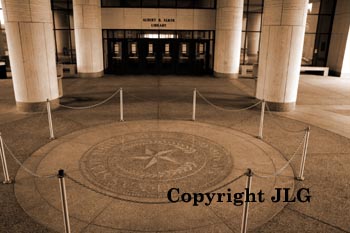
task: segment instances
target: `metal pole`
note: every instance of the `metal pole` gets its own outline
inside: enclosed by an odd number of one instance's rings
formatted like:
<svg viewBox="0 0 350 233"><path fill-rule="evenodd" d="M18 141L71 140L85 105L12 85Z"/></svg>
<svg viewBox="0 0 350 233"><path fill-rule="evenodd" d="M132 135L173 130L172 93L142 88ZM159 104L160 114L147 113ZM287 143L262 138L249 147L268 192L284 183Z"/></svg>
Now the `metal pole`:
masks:
<svg viewBox="0 0 350 233"><path fill-rule="evenodd" d="M305 165L307 152L309 139L310 133L310 127L309 125L306 129L306 136L304 142L302 156L300 168L299 175L297 178L297 180L302 181L304 180L304 176L303 176Z"/></svg>
<svg viewBox="0 0 350 233"><path fill-rule="evenodd" d="M263 126L264 120L265 104L266 104L264 100L262 100L261 113L260 119L259 132L258 138L261 139L263 138Z"/></svg>
<svg viewBox="0 0 350 233"><path fill-rule="evenodd" d="M241 233L246 233L247 231L248 216L249 206L249 200L247 200L248 194L250 193L247 193L245 196L244 204L243 209L242 221L241 228ZM246 192L249 192L250 192L252 180L253 173L252 173L251 169L248 168L247 172L246 173L247 177L248 177L246 185Z"/></svg>
<svg viewBox="0 0 350 233"><path fill-rule="evenodd" d="M5 153L3 142L2 136L0 132L0 143L1 145L0 150L0 154L2 165L4 175L4 179L3 183L5 184L9 184L13 182L12 181L9 176L7 164Z"/></svg>
<svg viewBox="0 0 350 233"><path fill-rule="evenodd" d="M123 90L124 89L120 88L120 121L124 121L123 116Z"/></svg>
<svg viewBox="0 0 350 233"><path fill-rule="evenodd" d="M197 93L196 89L196 87L193 92L193 109L192 120L195 121L196 113L196 91Z"/></svg>
<svg viewBox="0 0 350 233"><path fill-rule="evenodd" d="M53 129L52 119L51 112L50 102L48 98L46 103L47 107L48 119L49 124L50 138L51 140L55 139Z"/></svg>
<svg viewBox="0 0 350 233"><path fill-rule="evenodd" d="M69 217L68 208L65 183L64 175L65 177L64 170L63 171L62 169L58 171L59 184L60 188L60 192L62 204L63 216L64 223L65 233L71 233Z"/></svg>

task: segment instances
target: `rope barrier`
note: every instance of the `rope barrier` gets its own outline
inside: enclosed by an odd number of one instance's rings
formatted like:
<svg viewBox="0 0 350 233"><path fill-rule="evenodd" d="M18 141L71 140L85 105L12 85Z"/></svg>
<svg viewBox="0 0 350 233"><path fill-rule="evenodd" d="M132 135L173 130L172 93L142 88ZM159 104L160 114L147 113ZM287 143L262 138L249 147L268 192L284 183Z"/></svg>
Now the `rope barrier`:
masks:
<svg viewBox="0 0 350 233"><path fill-rule="evenodd" d="M235 182L247 174L244 173L243 174L239 176L224 184L208 192L209 193L211 193L216 192L216 191L221 189L222 188Z"/></svg>
<svg viewBox="0 0 350 233"><path fill-rule="evenodd" d="M287 129L280 124L276 119L274 119L275 116L274 115L271 111L267 103L266 104L266 108L268 111L269 115L270 115L272 120L278 127L287 132L292 133L300 133L306 130L306 128L299 130L291 130Z"/></svg>
<svg viewBox="0 0 350 233"><path fill-rule="evenodd" d="M117 197L109 194L102 191L97 190L75 179L68 174L66 172L66 177L73 182L91 191L96 193L107 197L110 198L123 201L135 203L144 204L166 204L170 202L146 202L129 199L124 198L120 197Z"/></svg>
<svg viewBox="0 0 350 233"><path fill-rule="evenodd" d="M104 100L96 104L88 106L77 107L69 106L61 104L59 106L63 107L64 108L76 110L81 110L93 108L104 104L106 103L114 97L119 93L120 89L119 89L116 91L110 96Z"/></svg>
<svg viewBox="0 0 350 233"><path fill-rule="evenodd" d="M235 129L235 126L240 125L244 124L243 123L248 121L255 117L258 117L253 114L251 114L247 117L245 117L241 120L237 122L233 123L228 126L228 128Z"/></svg>
<svg viewBox="0 0 350 233"><path fill-rule="evenodd" d="M259 175L258 173L254 172L254 176L255 175L260 178L270 178L279 176L288 166L295 157L297 153L303 144L305 139L306 139L307 133L306 131L305 133L301 140L298 146L292 155L292 157L288 160L286 164L279 169L278 171L273 174L269 175Z"/></svg>
<svg viewBox="0 0 350 233"><path fill-rule="evenodd" d="M41 111L35 112L34 114L36 115L32 115L34 113L30 113L31 115L30 117L25 118L27 123L27 124L32 125L37 124L42 120L44 115L45 115L47 106L46 105L45 103L42 107Z"/></svg>
<svg viewBox="0 0 350 233"><path fill-rule="evenodd" d="M213 107L219 110L231 112L238 112L248 110L257 106L263 101L261 100L258 102L252 105L245 108L239 109L229 109L218 106L212 103L197 90L198 95L207 103Z"/></svg>
<svg viewBox="0 0 350 233"><path fill-rule="evenodd" d="M138 100L145 102L165 102L169 103L177 101L181 99L185 99L183 98L190 96L190 93L184 95L168 100L151 99L149 99L141 97L135 95L130 93L131 92L127 92L126 95L130 96Z"/></svg>
<svg viewBox="0 0 350 233"><path fill-rule="evenodd" d="M167 204L171 203L169 201L165 201L161 202L162 201L157 202L151 201L147 202L128 199L114 196L109 194L102 191L97 190L75 179L68 174L66 172L65 175L68 179L77 184L91 191L96 193L107 197L110 198L123 201L135 203L144 204ZM244 176L245 176L245 173L241 175L222 185L206 193L211 193L216 191L228 185L233 183L238 180Z"/></svg>
<svg viewBox="0 0 350 233"><path fill-rule="evenodd" d="M10 154L10 155L18 165L24 169L27 173L35 177L40 178L51 178L56 177L56 174L52 175L39 175L36 173L32 171L23 165L23 163L22 163L18 160L14 154L10 149L4 141L4 145L6 149L7 149Z"/></svg>

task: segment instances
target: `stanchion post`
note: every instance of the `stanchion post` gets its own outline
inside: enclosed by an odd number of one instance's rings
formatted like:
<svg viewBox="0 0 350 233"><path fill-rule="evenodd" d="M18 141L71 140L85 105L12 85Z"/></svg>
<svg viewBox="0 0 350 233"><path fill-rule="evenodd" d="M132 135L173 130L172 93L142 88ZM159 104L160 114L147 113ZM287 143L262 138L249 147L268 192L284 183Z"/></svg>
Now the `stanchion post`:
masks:
<svg viewBox="0 0 350 233"><path fill-rule="evenodd" d="M259 139L263 139L263 130L264 118L265 108L265 104L266 104L264 100L262 100L261 111L260 120L259 129L259 133L258 137Z"/></svg>
<svg viewBox="0 0 350 233"><path fill-rule="evenodd" d="M49 126L50 138L51 140L55 139L54 134L52 120L51 112L51 108L49 99L48 98L46 102L48 117Z"/></svg>
<svg viewBox="0 0 350 233"><path fill-rule="evenodd" d="M304 171L306 159L307 152L309 140L310 132L310 126L309 126L305 129L306 131L306 133L303 146L302 156L300 168L299 175L296 179L300 181L303 181L304 179Z"/></svg>
<svg viewBox="0 0 350 233"><path fill-rule="evenodd" d="M193 107L192 120L195 121L196 115L196 96L197 94L196 87L193 92Z"/></svg>
<svg viewBox="0 0 350 233"><path fill-rule="evenodd" d="M246 233L247 231L248 216L249 206L249 200L246 199L249 198L249 193L246 193L244 200L243 212L242 219L241 229L241 233ZM246 192L250 192L252 180L253 173L251 169L248 168L247 172L246 173L247 179L246 188Z"/></svg>
<svg viewBox="0 0 350 233"><path fill-rule="evenodd" d="M1 145L0 150L0 154L2 165L4 175L4 179L3 184L8 184L12 183L12 181L9 176L7 164L5 153L1 131L0 133L0 143Z"/></svg>
<svg viewBox="0 0 350 233"><path fill-rule="evenodd" d="M58 176L60 189L60 193L62 205L63 216L65 233L71 233L69 217L68 206L66 192L65 182L64 175L65 177L64 170L63 171L62 169L58 171Z"/></svg>
<svg viewBox="0 0 350 233"><path fill-rule="evenodd" d="M123 114L123 90L124 89L120 88L120 120L121 122L124 121Z"/></svg>

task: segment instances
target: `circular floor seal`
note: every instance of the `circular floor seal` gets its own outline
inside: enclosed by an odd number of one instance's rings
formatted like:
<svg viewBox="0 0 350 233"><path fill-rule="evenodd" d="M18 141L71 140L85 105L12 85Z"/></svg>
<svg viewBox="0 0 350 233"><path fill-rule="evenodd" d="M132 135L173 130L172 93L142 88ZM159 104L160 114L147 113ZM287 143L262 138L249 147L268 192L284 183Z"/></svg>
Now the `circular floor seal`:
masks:
<svg viewBox="0 0 350 233"><path fill-rule="evenodd" d="M227 177L232 169L232 158L229 151L219 144L205 138L199 136L178 132L171 132L152 131L148 132L134 133L116 136L99 143L86 153L80 160L80 166L83 176L93 184L100 188L114 193L128 196L150 198L165 198L169 189L173 187L177 187L188 192L204 192Z"/></svg>
<svg viewBox="0 0 350 233"><path fill-rule="evenodd" d="M42 147L26 160L25 166L43 176L57 173L58 169L63 169L73 179L65 178L72 232L231 232L240 229L242 206L235 206L224 198L221 202L216 197L209 206L202 204L195 206L190 202L168 203L167 192L172 188L178 188L180 192L193 193L201 192L232 193L244 191L247 177L244 176L233 183L229 182L244 174L249 167L256 173L268 175L273 174L287 163L281 154L269 145L251 136L230 129L197 122L171 121L136 121L104 125L79 131L55 140ZM58 232L63 232L63 223L61 209L60 191L57 178L35 178L27 174L23 169L19 169L16 177L15 192L19 204L35 220ZM266 200L273 195L275 188L294 188L294 176L291 168L287 167L278 177L260 178L253 175L252 192L264 191ZM250 208L248 229L253 229L263 224L270 219L284 207L285 203L274 203L267 201L260 203L251 203Z"/></svg>

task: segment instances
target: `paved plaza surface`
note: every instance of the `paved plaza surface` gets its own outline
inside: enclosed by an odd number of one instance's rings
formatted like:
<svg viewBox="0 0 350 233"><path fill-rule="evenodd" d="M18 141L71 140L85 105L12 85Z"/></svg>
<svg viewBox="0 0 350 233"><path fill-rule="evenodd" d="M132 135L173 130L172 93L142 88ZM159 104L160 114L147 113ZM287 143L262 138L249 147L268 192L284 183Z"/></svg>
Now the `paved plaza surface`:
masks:
<svg viewBox="0 0 350 233"><path fill-rule="evenodd" d="M214 202L208 206L201 204L194 206L191 202L168 203L167 191L174 187L183 192L227 192L229 188L232 193L243 191L248 177L244 175L248 167L255 173L252 178L252 192L264 191L267 201L260 203L251 203L248 221L248 232L350 232L350 141L347 130L350 126L349 106L350 80L318 76L301 76L297 110L290 113L272 113L266 110L263 135L263 139L258 139L260 115L259 103L253 97L255 81L251 79L228 80L208 77L142 76L106 76L102 79L63 79L64 95L61 99L61 105L77 107L95 105L117 92L111 100L94 108L72 109L61 107L52 112L55 140L50 140L45 108L41 113L16 113L11 80L0 80L1 131L5 144L10 175L16 183L0 186L1 209L0 232L63 232L63 222L57 174L58 168L66 171L66 182L72 232L239 232L243 207L227 203ZM290 188L291 198L302 188L309 188L311 197L311 202L272 203L270 199L276 188ZM294 179L299 173L303 140L306 126L312 126L303 182ZM192 100L194 87L198 89L197 96L196 121L192 121ZM124 109L124 122L120 122L119 88L123 88ZM16 156L23 166L19 166L11 156ZM248 108L256 103L258 107Z"/></svg>

